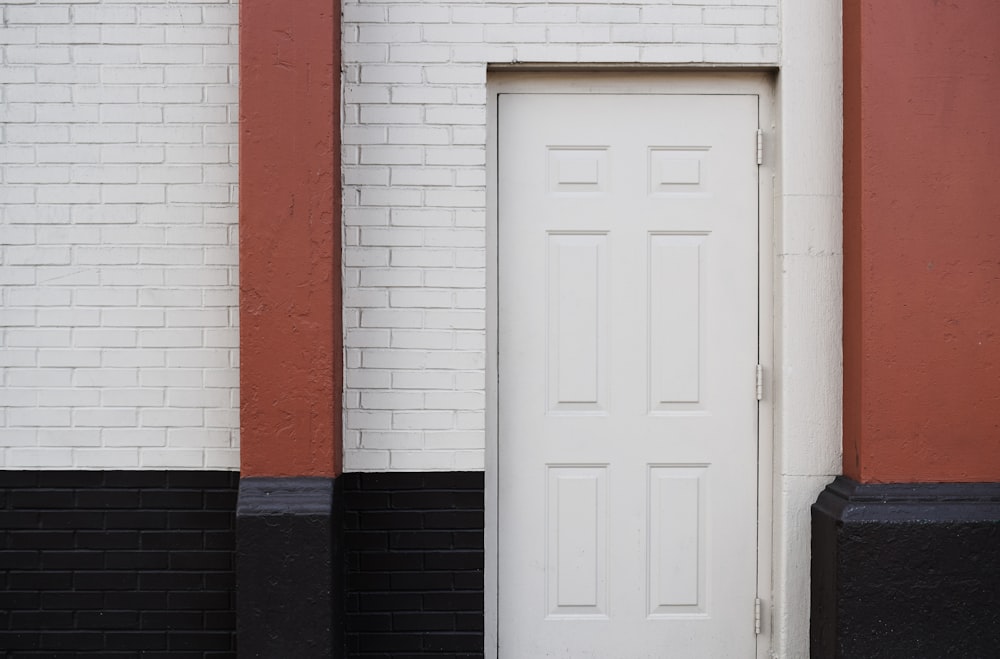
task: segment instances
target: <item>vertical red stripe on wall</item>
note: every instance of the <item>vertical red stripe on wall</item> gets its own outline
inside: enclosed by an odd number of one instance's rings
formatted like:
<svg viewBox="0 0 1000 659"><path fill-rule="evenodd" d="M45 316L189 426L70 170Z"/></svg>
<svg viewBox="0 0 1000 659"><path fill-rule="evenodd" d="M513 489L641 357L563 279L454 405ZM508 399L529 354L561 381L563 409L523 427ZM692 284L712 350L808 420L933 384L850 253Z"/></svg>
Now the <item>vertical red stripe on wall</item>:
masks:
<svg viewBox="0 0 1000 659"><path fill-rule="evenodd" d="M844 472L862 482L955 482L1000 481L1000 183L1000 4L994 0L844 0L844 365Z"/></svg>
<svg viewBox="0 0 1000 659"><path fill-rule="evenodd" d="M337 476L341 469L342 326L341 321L339 126L340 62L340 5L332 0L240 0L240 220L241 476Z"/></svg>

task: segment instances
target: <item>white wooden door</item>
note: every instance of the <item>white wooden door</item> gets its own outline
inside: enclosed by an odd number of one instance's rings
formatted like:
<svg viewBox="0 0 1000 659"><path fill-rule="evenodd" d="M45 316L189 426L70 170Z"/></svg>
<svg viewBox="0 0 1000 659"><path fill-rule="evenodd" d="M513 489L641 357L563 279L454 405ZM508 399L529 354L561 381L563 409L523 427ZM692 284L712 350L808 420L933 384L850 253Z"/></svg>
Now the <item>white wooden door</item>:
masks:
<svg viewBox="0 0 1000 659"><path fill-rule="evenodd" d="M746 658L754 656L757 531L757 403L754 383L758 348L758 198L756 157L757 95L584 94L500 94L498 110L498 376L498 639L502 659Z"/></svg>

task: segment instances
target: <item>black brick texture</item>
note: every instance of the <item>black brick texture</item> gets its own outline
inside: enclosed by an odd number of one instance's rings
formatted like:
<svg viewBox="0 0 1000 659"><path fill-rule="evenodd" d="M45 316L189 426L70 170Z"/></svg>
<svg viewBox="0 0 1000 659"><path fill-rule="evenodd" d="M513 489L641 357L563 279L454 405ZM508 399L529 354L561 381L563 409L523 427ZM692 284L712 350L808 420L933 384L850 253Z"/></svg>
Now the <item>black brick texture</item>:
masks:
<svg viewBox="0 0 1000 659"><path fill-rule="evenodd" d="M347 564L346 640L348 657L359 659L413 659L427 657L461 659L484 656L483 616L484 522L484 476L482 472L435 472L431 473L352 473L343 475L345 545Z"/></svg>
<svg viewBox="0 0 1000 659"><path fill-rule="evenodd" d="M10 659L93 657L109 658L235 659L234 535L238 472L114 471L0 471L0 656Z"/></svg>

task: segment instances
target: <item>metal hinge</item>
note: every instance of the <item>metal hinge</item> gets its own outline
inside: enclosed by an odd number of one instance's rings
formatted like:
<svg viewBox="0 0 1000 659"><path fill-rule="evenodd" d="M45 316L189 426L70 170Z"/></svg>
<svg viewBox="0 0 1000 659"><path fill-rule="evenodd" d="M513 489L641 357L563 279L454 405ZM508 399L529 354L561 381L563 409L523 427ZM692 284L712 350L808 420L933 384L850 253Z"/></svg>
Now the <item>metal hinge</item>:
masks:
<svg viewBox="0 0 1000 659"><path fill-rule="evenodd" d="M756 134L756 152L757 164L760 165L763 163L763 132L761 128L758 128Z"/></svg>
<svg viewBox="0 0 1000 659"><path fill-rule="evenodd" d="M761 364L756 364L756 383L755 387L756 395L756 400L761 401L763 398L763 368Z"/></svg>
<svg viewBox="0 0 1000 659"><path fill-rule="evenodd" d="M760 598L755 598L754 607L754 625L755 635L761 634L762 606L762 602Z"/></svg>

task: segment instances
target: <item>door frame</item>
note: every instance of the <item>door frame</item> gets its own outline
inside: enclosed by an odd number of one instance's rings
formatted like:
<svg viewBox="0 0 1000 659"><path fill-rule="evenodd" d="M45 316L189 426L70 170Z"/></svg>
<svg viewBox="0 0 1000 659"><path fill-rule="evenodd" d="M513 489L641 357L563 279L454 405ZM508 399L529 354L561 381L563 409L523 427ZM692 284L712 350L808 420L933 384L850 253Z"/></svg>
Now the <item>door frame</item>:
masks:
<svg viewBox="0 0 1000 659"><path fill-rule="evenodd" d="M558 67L506 67L490 69L487 79L487 220L486 388L484 630L485 657L496 659L498 650L498 441L498 204L497 159L498 149L497 104L500 93L741 94L758 96L758 122L763 132L765 156L758 169L758 361L764 369L763 397L758 406L758 487L757 592L766 614L772 602L772 576L777 556L772 550L775 511L774 484L774 417L776 388L772 386L774 367L775 198L778 164L777 137L774 74L768 71L680 70L653 70L624 67L601 67L613 70L586 70ZM756 657L768 657L772 646L772 626L765 615L757 642ZM753 385L753 373L747 373L748 387ZM748 622L755 613L748 608Z"/></svg>

